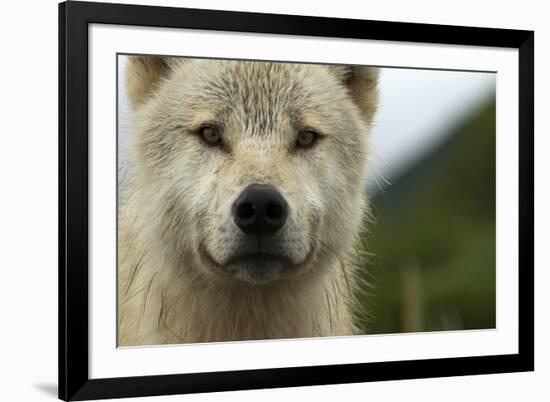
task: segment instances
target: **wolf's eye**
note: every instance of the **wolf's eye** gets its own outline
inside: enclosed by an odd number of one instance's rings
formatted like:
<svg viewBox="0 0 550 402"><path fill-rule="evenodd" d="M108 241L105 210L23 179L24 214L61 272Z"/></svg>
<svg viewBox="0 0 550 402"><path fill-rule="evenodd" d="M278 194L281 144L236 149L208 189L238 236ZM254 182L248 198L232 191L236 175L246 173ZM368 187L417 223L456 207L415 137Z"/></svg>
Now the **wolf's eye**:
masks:
<svg viewBox="0 0 550 402"><path fill-rule="evenodd" d="M221 135L219 131L220 130L213 126L204 126L199 129L199 133L203 140L207 142L208 144L215 145L221 142Z"/></svg>
<svg viewBox="0 0 550 402"><path fill-rule="evenodd" d="M316 132L310 129L304 129L299 132L297 138L296 143L299 148L309 148L313 146L316 142L319 136Z"/></svg>

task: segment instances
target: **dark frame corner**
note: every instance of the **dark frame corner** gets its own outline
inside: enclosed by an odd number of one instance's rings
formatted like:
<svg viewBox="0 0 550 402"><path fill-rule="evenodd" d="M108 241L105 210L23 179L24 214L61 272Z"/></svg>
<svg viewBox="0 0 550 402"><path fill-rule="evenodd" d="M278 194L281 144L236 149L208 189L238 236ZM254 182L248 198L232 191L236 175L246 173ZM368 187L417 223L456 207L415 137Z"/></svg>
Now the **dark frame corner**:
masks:
<svg viewBox="0 0 550 402"><path fill-rule="evenodd" d="M282 387L511 372L534 371L534 89L534 32L514 30L296 16L130 5L71 1L59 4L59 399L77 400ZM89 379L88 370L88 94L88 25L92 23L182 28L364 39L370 39L515 48L519 51L519 262L519 354L420 360L258 370L99 379Z"/></svg>

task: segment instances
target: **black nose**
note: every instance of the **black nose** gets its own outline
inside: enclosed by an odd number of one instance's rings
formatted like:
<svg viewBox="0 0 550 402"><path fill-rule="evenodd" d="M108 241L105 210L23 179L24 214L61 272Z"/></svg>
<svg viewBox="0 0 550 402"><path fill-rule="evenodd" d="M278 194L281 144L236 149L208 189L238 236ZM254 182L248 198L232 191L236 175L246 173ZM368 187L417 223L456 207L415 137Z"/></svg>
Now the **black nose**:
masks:
<svg viewBox="0 0 550 402"><path fill-rule="evenodd" d="M264 235L273 234L283 226L286 221L288 214L288 204L279 192L272 185L258 184L254 184L247 186L235 201L232 207L234 222L245 234Z"/></svg>

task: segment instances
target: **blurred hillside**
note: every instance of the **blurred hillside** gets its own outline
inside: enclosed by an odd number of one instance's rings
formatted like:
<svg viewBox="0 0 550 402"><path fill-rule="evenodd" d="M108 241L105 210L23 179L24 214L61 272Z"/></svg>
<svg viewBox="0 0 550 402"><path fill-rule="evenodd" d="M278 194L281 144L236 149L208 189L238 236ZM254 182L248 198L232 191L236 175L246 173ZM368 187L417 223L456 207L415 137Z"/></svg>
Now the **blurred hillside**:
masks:
<svg viewBox="0 0 550 402"><path fill-rule="evenodd" d="M496 166L495 143L495 103L493 98L448 135L444 142L381 191L371 196L375 221L362 239L362 245L369 255L361 257L361 275L371 286L361 295L359 305L368 309L358 308L366 333L386 333L462 329L495 328L495 182Z"/></svg>

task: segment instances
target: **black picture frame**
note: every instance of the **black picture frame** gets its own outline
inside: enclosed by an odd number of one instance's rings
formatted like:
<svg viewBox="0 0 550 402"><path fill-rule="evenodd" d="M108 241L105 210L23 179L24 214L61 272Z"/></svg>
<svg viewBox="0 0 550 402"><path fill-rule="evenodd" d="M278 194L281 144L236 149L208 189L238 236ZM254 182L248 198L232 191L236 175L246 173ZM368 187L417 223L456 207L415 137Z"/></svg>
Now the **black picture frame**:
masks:
<svg viewBox="0 0 550 402"><path fill-rule="evenodd" d="M70 1L59 5L59 398L65 400L80 400L283 387L481 374L527 371L534 370L534 89L534 32L515 30L283 15ZM88 27L91 23L198 29L207 30L348 38L514 48L519 50L519 258L518 262L519 288L519 341L518 354L318 366L98 379L89 379L88 318L88 263L89 259L88 224Z"/></svg>

